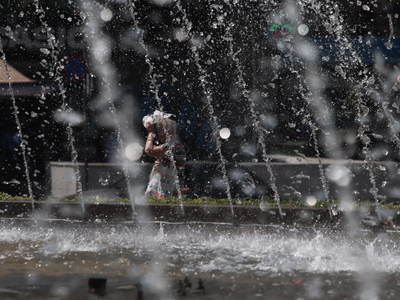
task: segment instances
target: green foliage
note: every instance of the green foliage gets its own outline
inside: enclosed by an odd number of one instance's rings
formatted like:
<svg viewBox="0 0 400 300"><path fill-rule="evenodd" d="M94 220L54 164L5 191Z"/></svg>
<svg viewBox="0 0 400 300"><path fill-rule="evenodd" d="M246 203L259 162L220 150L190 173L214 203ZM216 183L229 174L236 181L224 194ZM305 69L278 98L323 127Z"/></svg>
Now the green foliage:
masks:
<svg viewBox="0 0 400 300"><path fill-rule="evenodd" d="M2 192L0 192L0 201L30 201L30 198L26 197L18 196L12 196L6 193Z"/></svg>
<svg viewBox="0 0 400 300"><path fill-rule="evenodd" d="M304 198L288 197L288 198L278 200L281 207L307 207L324 208L339 207L340 205L339 201L334 199L326 199L317 201L314 205L309 205ZM233 198L231 202L235 205L264 206L277 207L278 205L274 197L266 196L262 196L257 198L250 197L238 198ZM203 205L230 205L229 199L225 198L202 197L194 198L190 198L185 195L182 198L182 204ZM378 203L371 201L359 201L354 203L354 207L366 207L375 208L380 207L386 209L396 210L400 211L400 205L392 203ZM92 198L83 199L87 203L124 203L129 204L130 200L123 197L118 197L113 199L109 199L104 197L94 197ZM161 204L180 204L181 202L177 196L171 196L164 199L160 199L156 197L151 197L147 199L146 203ZM31 201L29 197L13 196L6 193L0 192L0 201ZM79 198L58 198L59 202L79 202Z"/></svg>
<svg viewBox="0 0 400 300"><path fill-rule="evenodd" d="M117 197L115 200L115 202L120 203L130 203L130 200L126 198L122 197Z"/></svg>
<svg viewBox="0 0 400 300"><path fill-rule="evenodd" d="M60 200L59 198L60 202L78 202L78 198L60 198Z"/></svg>
<svg viewBox="0 0 400 300"><path fill-rule="evenodd" d="M251 197L237 198L232 198L232 205L250 205L257 206L261 205L274 206L278 206L273 197L265 196L255 198ZM186 196L182 196L182 204L205 205L230 205L229 199L225 198L200 197L196 198L189 198ZM281 199L280 204L283 207L306 207L308 206L304 199L298 198L289 198ZM162 199L155 197L151 197L147 199L147 203L160 204L180 204L179 198L175 196L172 196ZM317 202L313 207L326 208L330 207L333 205L337 205L338 201L330 199L331 200L321 201ZM129 202L128 200L120 202Z"/></svg>
<svg viewBox="0 0 400 300"><path fill-rule="evenodd" d="M398 210L400 211L400 205L392 203L386 203L382 206L387 209Z"/></svg>

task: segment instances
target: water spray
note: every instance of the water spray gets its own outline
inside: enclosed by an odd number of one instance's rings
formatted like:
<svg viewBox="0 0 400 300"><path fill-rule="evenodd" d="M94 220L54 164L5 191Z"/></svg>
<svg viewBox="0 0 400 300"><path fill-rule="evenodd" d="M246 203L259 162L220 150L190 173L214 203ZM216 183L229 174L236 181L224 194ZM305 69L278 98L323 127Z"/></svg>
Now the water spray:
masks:
<svg viewBox="0 0 400 300"><path fill-rule="evenodd" d="M112 116L117 130L118 148L122 154L124 150L124 145L121 136L121 126L117 115L117 111L114 102L118 94L117 89L118 83L116 82L113 74L116 72L113 65L109 60L108 54L110 53L107 37L100 34L101 38L95 39L89 30L93 30L97 33L101 33L101 27L99 21L94 16L97 11L94 6L90 1L82 1L80 4L86 16L86 31L87 29L86 39L90 47L91 57L96 62L92 64L99 77L102 82L100 83L102 98L98 100L97 105L102 106L106 104L108 105L108 109ZM132 188L132 182L127 165L127 161L122 164L122 169L127 186L132 209L132 216L133 220L136 220L136 205L134 192ZM104 50L104 54L100 52Z"/></svg>
<svg viewBox="0 0 400 300"><path fill-rule="evenodd" d="M4 65L7 77L10 96L11 96L13 111L14 118L17 126L18 134L20 138L21 142L20 144L24 166L25 174L27 182L28 192L32 206L32 210L34 210L34 198L32 188L32 184L30 179L29 168L27 160L27 156L26 152L27 142L24 138L22 129L22 125L18 116L19 112L15 97L14 92L12 85L12 79L10 75L10 70L7 63L6 56L3 49L3 44L0 38L0 49L1 59Z"/></svg>
<svg viewBox="0 0 400 300"><path fill-rule="evenodd" d="M267 154L265 142L266 132L260 124L256 111L254 109L255 104L250 96L250 92L244 79L244 75L243 68L238 57L237 56L238 52L234 52L233 45L233 39L232 35L230 31L233 25L226 25L226 31L224 39L228 41L230 50L229 55L234 62L238 73L238 83L241 89L243 95L247 102L248 102L254 127L255 127L258 138L257 141L258 147L261 148L262 153L262 157L266 165L270 178L269 183L274 193L273 197L279 209L280 216L283 217L283 213L280 204L280 197L278 189L276 183L276 179L270 164L270 160Z"/></svg>
<svg viewBox="0 0 400 300"><path fill-rule="evenodd" d="M212 123L213 138L216 144L217 151L219 159L219 166L221 170L222 179L226 188L226 192L229 203L230 204L231 214L233 224L237 224L236 219L235 213L233 207L233 203L230 188L229 177L228 179L226 168L226 160L222 153L222 149L220 137L219 132L219 127L212 102L212 93L208 86L209 84L207 79L208 75L206 71L202 66L200 62L198 47L191 30L193 26L187 15L186 11L181 4L180 0L176 0L176 5L179 11L183 17L183 24L189 37L191 45L190 49L196 66L198 70L200 75L199 80L201 86L206 100L207 111Z"/></svg>
<svg viewBox="0 0 400 300"><path fill-rule="evenodd" d="M45 51L50 55L52 59L51 68L49 74L53 76L58 86L62 100L60 111L61 115L65 116L60 120L65 121L68 140L71 153L71 161L73 162L75 175L75 179L77 186L78 199L81 205L82 210L84 215L85 211L85 208L83 196L83 189L80 170L78 164L78 153L75 146L75 140L74 133L71 122L64 117L70 114L71 110L68 106L66 99L66 90L60 73L61 67L58 56L58 50L57 43L55 37L51 32L51 28L45 20L45 14L43 9L40 5L39 0L35 0L34 3L36 11L39 15L39 19L41 24L44 28L47 36L47 41L50 51Z"/></svg>

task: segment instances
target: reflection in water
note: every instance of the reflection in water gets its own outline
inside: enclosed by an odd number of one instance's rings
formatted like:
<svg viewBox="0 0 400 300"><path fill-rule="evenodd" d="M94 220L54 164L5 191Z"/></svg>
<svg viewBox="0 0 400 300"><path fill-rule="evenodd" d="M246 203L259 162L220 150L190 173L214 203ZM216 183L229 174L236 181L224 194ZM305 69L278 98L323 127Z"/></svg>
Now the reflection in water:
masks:
<svg viewBox="0 0 400 300"><path fill-rule="evenodd" d="M139 228L131 223L118 224L53 222L39 225L28 221L18 221L2 220L0 238L0 258L1 274L0 297L19 297L26 296L49 299L53 297L65 298L76 297L88 300L87 280L91 277L107 278L107 298L116 299L137 293L136 283L141 282L146 299L175 299L179 281L187 276L191 281L195 292L200 278L204 281L206 299L254 299L266 297L277 299L337 299L345 297L367 297L368 293L381 295L382 299L392 299L400 290L396 283L399 277L400 251L398 245L399 236L397 232L391 232L378 236L370 232L363 232L358 238L351 238L342 232L329 230L317 231L311 228L255 227L243 226L235 229L228 225L192 225L190 229L182 225L156 224ZM373 290L374 286L363 287L357 272L375 270L367 274L379 274L379 290Z"/></svg>

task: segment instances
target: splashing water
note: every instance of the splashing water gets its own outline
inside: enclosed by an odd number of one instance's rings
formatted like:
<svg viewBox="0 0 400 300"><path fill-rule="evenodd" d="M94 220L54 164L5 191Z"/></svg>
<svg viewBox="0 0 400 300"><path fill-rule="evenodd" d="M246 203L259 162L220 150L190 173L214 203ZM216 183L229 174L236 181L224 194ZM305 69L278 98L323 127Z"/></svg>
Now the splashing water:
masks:
<svg viewBox="0 0 400 300"><path fill-rule="evenodd" d="M97 107L102 108L106 105L111 114L117 130L117 139L119 152L124 153L124 145L121 136L122 129L120 123L123 115L118 115L116 107L114 103L119 95L118 88L118 84L116 81L116 71L110 60L111 50L110 40L105 35L100 39L96 39L92 34L93 31L101 35L102 30L98 18L95 16L99 15L99 9L89 2L84 0L81 4L82 8L86 15L87 20L86 25L86 36L88 40L89 48L92 52L92 56L94 60L95 70L102 81L100 96L97 100ZM126 161L122 161L122 169L127 186L129 198L133 209L132 218L136 219L135 202L135 197L139 198L135 193L136 190L133 187L131 178Z"/></svg>
<svg viewBox="0 0 400 300"><path fill-rule="evenodd" d="M289 293L300 292L303 297L318 292L331 299L335 297L329 293L338 293L341 289L337 285L346 286L354 284L353 289L342 288L345 295L350 297L357 286L362 291L363 285L352 277L368 261L368 265L383 278L389 277L399 268L398 234L391 233L387 236L364 235L354 239L345 234L330 232L315 232L311 229L289 230L277 227L243 227L239 230L221 225L191 227L190 231L182 227L182 233L175 225L161 224L161 231L155 227L151 230L153 238L149 239L148 234L131 227L130 223L117 225L103 224L62 224L43 227L29 226L2 221L2 227L6 229L0 235L0 245L8 245L0 257L0 261L8 265L8 272L12 272L16 260L26 261L22 268L39 277L45 274L54 276L49 282L58 285L57 278L61 278L70 272L71 266L78 279L93 270L109 278L120 277L121 284L130 280L141 280L149 290L157 289L164 299L175 288L165 283L157 287L160 282L169 282L186 275L190 278L203 278L209 288L206 293L216 296L235 284L238 288L233 290L232 299L240 299L242 295L241 288L254 292L247 283L256 280L260 285L259 294L265 295L279 283L280 292L276 291L277 295L283 295L282 287L286 288ZM307 290L303 288L318 278L323 281ZM388 291L378 289L377 294L384 296ZM156 262L163 265L162 269L156 269ZM110 287L109 294L116 293Z"/></svg>
<svg viewBox="0 0 400 300"><path fill-rule="evenodd" d="M235 213L233 208L233 204L229 180L227 175L226 166L226 160L222 153L221 143L217 121L212 100L212 93L209 88L208 75L205 69L201 65L199 53L198 48L200 46L194 37L191 32L192 25L187 15L187 13L181 4L179 0L175 3L180 12L183 16L183 24L189 37L190 43L190 49L196 66L198 70L200 75L199 79L206 101L207 111L212 123L211 126L212 127L213 139L216 143L216 147L219 159L219 166L221 170L222 178L226 190L226 194L230 205L232 217L233 222L235 222Z"/></svg>
<svg viewBox="0 0 400 300"><path fill-rule="evenodd" d="M17 126L18 134L21 140L20 146L22 151L22 155L24 164L26 180L27 181L28 191L31 202L32 208L34 208L34 199L32 190L32 186L29 172L29 168L27 160L26 145L26 141L22 133L22 125L19 118L19 112L15 97L13 88L12 87L12 83L10 75L10 71L8 66L5 54L3 50L3 45L0 39L0 49L1 59L5 68L5 72L7 76L7 79L9 88L9 92L11 96L13 109L13 113L15 120Z"/></svg>
<svg viewBox="0 0 400 300"><path fill-rule="evenodd" d="M160 84L157 84L157 78L162 76L155 73L154 71L155 67L151 59L150 51L144 41L143 36L143 31L139 29L138 21L137 17L136 12L135 2L128 0L128 6L129 12L133 20L135 29L139 31L139 44L144 51L145 55L144 59L149 68L148 75L150 79L150 90L153 94L156 100L158 108L161 112L164 112L164 108L160 96ZM172 175L174 179L174 186L177 192L178 198L183 216L185 216L185 212L184 207L181 188L179 180L178 171L173 151L167 151L169 159L172 163ZM163 120L163 127L165 131L166 139L166 143L170 144L171 140L171 136L167 129L164 119Z"/></svg>
<svg viewBox="0 0 400 300"><path fill-rule="evenodd" d="M36 13L39 14L40 22L44 29L47 37L47 41L50 51L46 48L45 54L50 56L52 60L49 64L46 60L46 63L49 67L49 74L53 76L58 86L62 100L60 111L55 113L55 118L59 117L59 121L66 123L66 129L69 145L71 152L71 160L74 165L75 180L77 187L78 198L81 204L82 211L85 211L83 195L83 187L81 179L81 175L78 164L78 153L75 144L75 138L71 120L73 114L72 110L68 108L67 99L67 92L64 86L61 74L61 67L58 55L59 54L57 42L55 36L51 32L52 29L45 20L45 13L38 0L34 0L34 4L36 9Z"/></svg>
<svg viewBox="0 0 400 300"><path fill-rule="evenodd" d="M270 185L274 193L274 198L279 208L280 215L283 216L283 213L280 204L280 197L276 183L276 179L271 167L269 163L269 159L267 155L266 146L266 129L261 126L257 114L255 110L254 111L255 104L250 95L250 91L248 90L247 85L244 79L244 75L243 68L237 55L239 53L234 53L233 45L232 40L233 40L229 25L228 24L226 31L226 39L229 43L230 55L235 63L238 73L238 77L239 84L242 90L243 95L249 104L252 120L258 136L257 142L262 151L262 157L266 164L267 169L270 176Z"/></svg>
<svg viewBox="0 0 400 300"><path fill-rule="evenodd" d="M244 105L237 100L232 105L216 92L214 74L221 70L208 68L216 62L203 54L214 45L221 46L216 35L194 31L196 24L182 1L149 1L156 7L176 7L169 12L175 17L171 27L171 33L157 38L169 44L173 37L180 42L188 42L190 58L184 62L192 62L198 74L191 79L199 83L205 99L204 107L211 125L223 182L216 180L224 188L231 207L232 218L235 218L224 146L234 134L239 134L248 124L233 124L239 129L231 132L218 124L217 111L231 112L220 108L226 105L244 107L243 120L249 119L257 134L256 141L241 145L254 159L259 149L264 161L276 202L280 204L279 185L271 166L267 146L273 130L278 130L275 118L269 118L267 112L272 98L286 97L280 89L293 90L286 108L292 114L285 125L290 133L300 134L299 124L310 127L309 137L317 158L324 199L329 199L331 191L337 191L344 207L350 207L355 200L352 171L340 160L348 156L341 144L343 139L339 134L333 106L324 92L329 79L324 73L322 62L338 59L331 71L352 88L352 102L341 105L348 109L351 104L355 112L356 137L348 143L354 145L357 138L361 143L360 155L364 160L364 169L368 172L369 192L377 205L384 198L380 196L378 172L386 168L375 163L389 150L379 152L371 140L380 135L371 120L374 110L378 110L381 119L386 121L389 134L399 148L398 104L389 102L396 97L398 69L385 66L385 54L375 53L375 70L380 76L373 74L358 52L358 44L372 42L361 37L353 39L346 35L347 26L341 6L332 0L322 3L311 1L272 3L260 2L256 8L263 20L271 8L281 11L267 18L271 23L268 41L276 46L262 54L261 40L236 45L235 33L255 30L250 17L235 20L224 8L245 14L243 7L237 2L209 3L212 18L208 19L213 32L223 31L220 35L228 47L221 51L232 66L230 77L235 78L230 84L240 91L232 97L244 98ZM383 236L359 231L357 220L349 220L350 227L344 232L318 231L308 228L242 228L236 231L219 226L208 228L204 225L182 234L179 229L165 223L156 229L139 230L130 224L110 225L68 223L64 226L18 227L4 222L0 242L4 249L0 257L10 267L9 274L21 267L20 261L24 262L24 272L35 274L67 274L71 268L80 274L95 272L137 280L140 276L149 287L152 283L160 299L169 285L163 276L175 279L184 275L205 276L222 295L231 293L243 298L241 289L248 281L258 293L253 298L275 295L267 294L288 288L291 297L332 299L358 297L362 299L393 298L398 293L396 281L399 257L397 232L388 232ZM120 124L122 117L114 104L119 94L118 72L112 63L114 49L113 37L107 36L98 19L110 24L115 17L112 10L100 4L83 1L81 7L87 26L83 31L91 51L90 55L100 83L97 105L110 111L117 130L118 147L123 150L123 130ZM140 51L148 68L147 75L150 80L150 89L157 101L158 107L163 110L159 82L170 69L164 66L156 68L161 60L156 49L145 44L144 37L147 32L139 28L137 10L141 8L139 1L128 1L130 17L137 34ZM59 84L60 94L63 100L62 113L68 112L65 102L65 93L57 65L58 55L53 34L45 21L46 13L39 6L39 0L34 2L51 51L42 47L41 54L51 55L52 63L48 70ZM332 38L331 46L337 49L337 54L324 54L328 43L319 44L319 36L308 38L316 29L316 22L306 16L312 12L322 23L318 25ZM389 51L396 48L396 15L383 13L389 26L388 37L383 46ZM74 133L70 125L67 130L72 160L78 162ZM372 1L362 4L359 0L355 5L368 14L380 5ZM137 159L138 143L126 148L128 158ZM25 149L25 141L21 140L29 192L32 199ZM162 17L156 13L148 17L154 26L162 26ZM128 168L124 163L123 173L129 190L132 184ZM12 96L17 124L21 138L23 126L18 119L18 109ZM306 200L310 206L315 205L320 198L310 194ZM292 196L303 195L292 185L286 187ZM322 161L323 154L335 160L327 167ZM136 191L130 190L129 195L134 209ZM244 45L257 46L250 56ZM77 170L78 193L83 193ZM340 294L335 285L342 285L345 294ZM227 64L221 67L224 78L227 68ZM374 100L374 104L367 103L366 95ZM261 64L266 71L256 74ZM181 208L184 213L182 197L179 193ZM274 79L284 81L281 85L274 83ZM398 165L389 172L398 173ZM304 153L294 151L300 156L307 157ZM301 122L291 120L295 115ZM215 287L219 279L222 286Z"/></svg>

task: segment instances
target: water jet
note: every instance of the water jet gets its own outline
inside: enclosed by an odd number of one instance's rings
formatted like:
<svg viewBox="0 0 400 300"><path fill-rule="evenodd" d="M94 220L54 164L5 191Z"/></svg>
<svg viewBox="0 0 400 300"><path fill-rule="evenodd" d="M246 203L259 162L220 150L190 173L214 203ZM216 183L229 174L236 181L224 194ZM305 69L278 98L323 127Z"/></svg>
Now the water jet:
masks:
<svg viewBox="0 0 400 300"><path fill-rule="evenodd" d="M197 3L190 1L81 1L34 1L30 4L3 3L6 12L1 24L1 128L14 124L21 142L17 147L5 148L7 132L1 132L1 191L17 197L28 197L28 201L0 201L0 239L2 278L0 296L24 295L31 298L72 298L87 294L87 284L94 278L107 278L107 298L136 296L151 299L176 299L176 283L183 278L200 279L198 290L204 291L203 279L207 286L207 298L255 299L260 297L281 298L325 298L394 299L398 293L398 209L384 210L382 204L395 205L399 200L399 121L398 86L399 66L398 16L392 2L300 1L212 1ZM156 110L177 115L181 136L188 148L187 179L195 197L226 198L229 205L205 205L185 204L182 194L176 204L147 204L142 197L153 161L138 152L144 136L142 118ZM258 206L235 205L236 198L254 197L259 200L266 196L274 198L274 208L261 201ZM305 208L285 208L281 202L290 197L304 199ZM25 74L36 83L18 82L14 69ZM317 209L312 205L335 198L326 209ZM376 209L372 212L361 204L372 201ZM181 289L189 296L192 290L181 281ZM71 72L73 57L82 62ZM123 195L129 202L119 204L115 199ZM78 202L59 201L76 197Z"/></svg>

